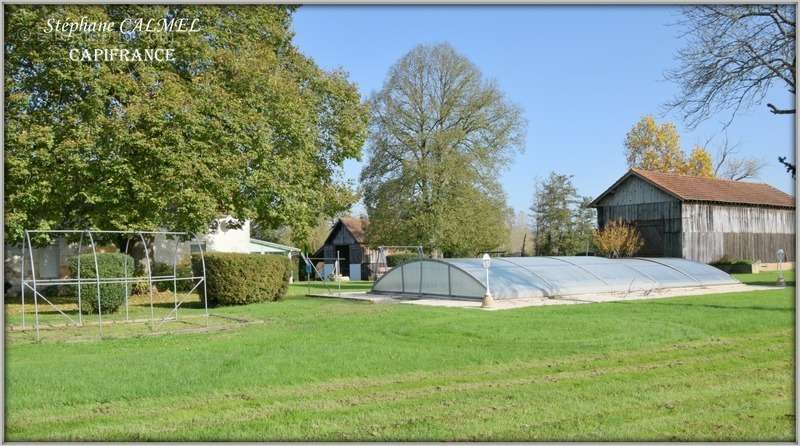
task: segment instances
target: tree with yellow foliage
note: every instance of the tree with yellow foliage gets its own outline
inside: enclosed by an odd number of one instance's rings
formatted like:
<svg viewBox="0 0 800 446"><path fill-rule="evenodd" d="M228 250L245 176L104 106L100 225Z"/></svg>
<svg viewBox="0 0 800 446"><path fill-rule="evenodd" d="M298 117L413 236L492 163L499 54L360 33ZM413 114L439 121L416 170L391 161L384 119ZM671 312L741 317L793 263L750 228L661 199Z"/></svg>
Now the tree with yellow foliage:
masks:
<svg viewBox="0 0 800 446"><path fill-rule="evenodd" d="M674 124L669 122L658 124L652 116L646 115L627 133L625 141L626 157L629 167L662 172L698 176L714 177L713 163L710 154L703 148L698 146L694 148L687 158L681 147L680 137Z"/></svg>
<svg viewBox="0 0 800 446"><path fill-rule="evenodd" d="M620 220L611 220L601 229L594 231L593 241L599 253L609 258L630 257L637 253L643 245L643 241L638 231L635 227Z"/></svg>
<svg viewBox="0 0 800 446"><path fill-rule="evenodd" d="M642 118L628 133L625 140L626 154L627 161L629 166L649 170L665 172L674 172L682 169L684 155L680 145L680 137L674 124L670 123L658 124L653 117L648 115Z"/></svg>
<svg viewBox="0 0 800 446"><path fill-rule="evenodd" d="M682 167L681 173L685 175L705 177L714 177L713 163L712 158L708 151L704 148L696 145L691 152L689 157Z"/></svg>

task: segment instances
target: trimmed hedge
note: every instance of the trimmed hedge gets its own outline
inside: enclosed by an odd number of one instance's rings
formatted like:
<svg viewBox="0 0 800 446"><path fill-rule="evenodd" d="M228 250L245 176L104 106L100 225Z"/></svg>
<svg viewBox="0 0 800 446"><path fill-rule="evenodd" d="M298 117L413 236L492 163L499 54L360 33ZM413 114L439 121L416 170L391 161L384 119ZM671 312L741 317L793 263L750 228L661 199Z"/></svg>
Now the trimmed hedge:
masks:
<svg viewBox="0 0 800 446"><path fill-rule="evenodd" d="M285 296L288 286L292 266L288 258L278 255L231 253L205 253L205 259L208 300L208 305L236 305L278 300ZM202 266L200 257L196 255L192 257L192 267L196 276L202 276ZM199 286L200 299L203 303L203 287Z"/></svg>
<svg viewBox="0 0 800 446"><path fill-rule="evenodd" d="M125 277L125 264L127 259L128 271L129 275L133 273L134 260L131 256L120 253L97 253L97 263L101 278ZM122 282L118 284L100 284L100 302L102 313L113 313L124 303L125 295L125 286ZM78 259L80 256L80 272L81 278L95 278L95 266L93 254L83 254L79 256L71 257L68 261L71 278L77 278L78 267ZM86 314L98 313L97 284L85 283L81 287L81 311ZM77 286L70 286L70 292L77 296Z"/></svg>
<svg viewBox="0 0 800 446"><path fill-rule="evenodd" d="M394 267L410 261L417 260L420 256L416 253L396 253L398 254L387 255L386 257L387 267Z"/></svg>
<svg viewBox="0 0 800 446"><path fill-rule="evenodd" d="M752 265L754 262L748 259L740 259L732 258L724 256L717 261L711 264L715 266L720 265Z"/></svg>

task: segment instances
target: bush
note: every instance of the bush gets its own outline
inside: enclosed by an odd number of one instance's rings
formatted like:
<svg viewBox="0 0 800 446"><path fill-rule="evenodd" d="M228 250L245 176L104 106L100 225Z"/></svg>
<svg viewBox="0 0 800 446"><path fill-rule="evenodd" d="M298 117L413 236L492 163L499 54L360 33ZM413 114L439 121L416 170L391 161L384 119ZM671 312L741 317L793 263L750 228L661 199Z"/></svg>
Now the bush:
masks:
<svg viewBox="0 0 800 446"><path fill-rule="evenodd" d="M420 256L416 253L400 253L388 255L386 257L387 267L394 267L410 261L417 260Z"/></svg>
<svg viewBox="0 0 800 446"><path fill-rule="evenodd" d="M208 300L209 305L228 305L247 304L281 299L286 293L291 272L291 264L288 258L278 255L249 254L237 253L206 253L205 259ZM196 276L202 276L202 266L200 257L196 255L192 257L192 267ZM202 284L199 288L201 303L204 298Z"/></svg>
<svg viewBox="0 0 800 446"><path fill-rule="evenodd" d="M108 278L125 277L125 261L131 274L134 260L131 256L119 253L98 253L97 258L97 264L101 279ZM113 284L100 284L100 304L102 313L111 313L116 311L125 300L125 286L122 282ZM78 258L80 258L80 272L81 278L96 278L94 258L92 254L83 254L79 256L72 257L68 260L71 277L77 278L78 272ZM98 313L97 285L90 283L84 283L81 287L81 311L86 314ZM77 290L76 286L70 286L70 292L77 296Z"/></svg>
<svg viewBox="0 0 800 446"><path fill-rule="evenodd" d="M131 291L130 291L132 295L145 295L149 294L149 284L147 280L139 280L131 285Z"/></svg>
<svg viewBox="0 0 800 446"><path fill-rule="evenodd" d="M633 256L643 246L643 241L638 231L635 227L620 220L612 220L605 225L602 229L594 231L593 242L599 253L609 258L628 257Z"/></svg>
<svg viewBox="0 0 800 446"><path fill-rule="evenodd" d="M740 265L752 265L754 262L748 259L739 259L731 258L726 255L721 258L717 261L711 264L717 266L724 266L731 265L729 266Z"/></svg>
<svg viewBox="0 0 800 446"><path fill-rule="evenodd" d="M154 262L152 270L152 276L172 276L174 272L172 263ZM177 277L192 277L192 267L190 261L176 264L177 272ZM194 285L194 281L186 280L177 280L177 291L182 292L189 292ZM173 281L159 281L154 283L154 285L158 291L173 291Z"/></svg>

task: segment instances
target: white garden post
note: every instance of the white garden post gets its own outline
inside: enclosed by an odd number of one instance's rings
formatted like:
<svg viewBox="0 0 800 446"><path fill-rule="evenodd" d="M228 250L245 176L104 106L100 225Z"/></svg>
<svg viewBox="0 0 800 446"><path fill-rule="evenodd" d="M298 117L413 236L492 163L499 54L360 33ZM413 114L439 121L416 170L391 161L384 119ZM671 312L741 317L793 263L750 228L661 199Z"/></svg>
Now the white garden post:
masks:
<svg viewBox="0 0 800 446"><path fill-rule="evenodd" d="M483 297L481 308L489 308L494 306L494 301L490 291L489 280L489 271L491 264L491 259L488 253L484 253L482 260L482 265L485 270L485 279L486 291Z"/></svg>

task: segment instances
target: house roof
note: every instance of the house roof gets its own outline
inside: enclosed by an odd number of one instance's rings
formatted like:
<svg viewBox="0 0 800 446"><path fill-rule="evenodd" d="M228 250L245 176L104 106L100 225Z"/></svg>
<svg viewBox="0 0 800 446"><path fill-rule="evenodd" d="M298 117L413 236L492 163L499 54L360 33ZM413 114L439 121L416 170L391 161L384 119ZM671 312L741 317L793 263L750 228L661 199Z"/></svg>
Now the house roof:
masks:
<svg viewBox="0 0 800 446"><path fill-rule="evenodd" d="M354 217L340 217L333 226L324 243L317 250L313 255L313 258L322 258L324 255L324 246L330 243L331 240L340 229L339 228L341 227L348 231L356 242L359 244L365 244L366 237L365 232L368 221L365 219Z"/></svg>
<svg viewBox="0 0 800 446"><path fill-rule="evenodd" d="M356 241L360 244L365 243L366 237L365 238L366 222L364 219L353 217L343 217L339 219L341 222L347 229Z"/></svg>
<svg viewBox="0 0 800 446"><path fill-rule="evenodd" d="M680 201L707 202L777 207L795 208L795 202L794 197L767 184L738 181L664 173L633 168L589 204L596 207L600 201L610 194L614 193L617 187L632 176L638 177L661 190L675 197Z"/></svg>

